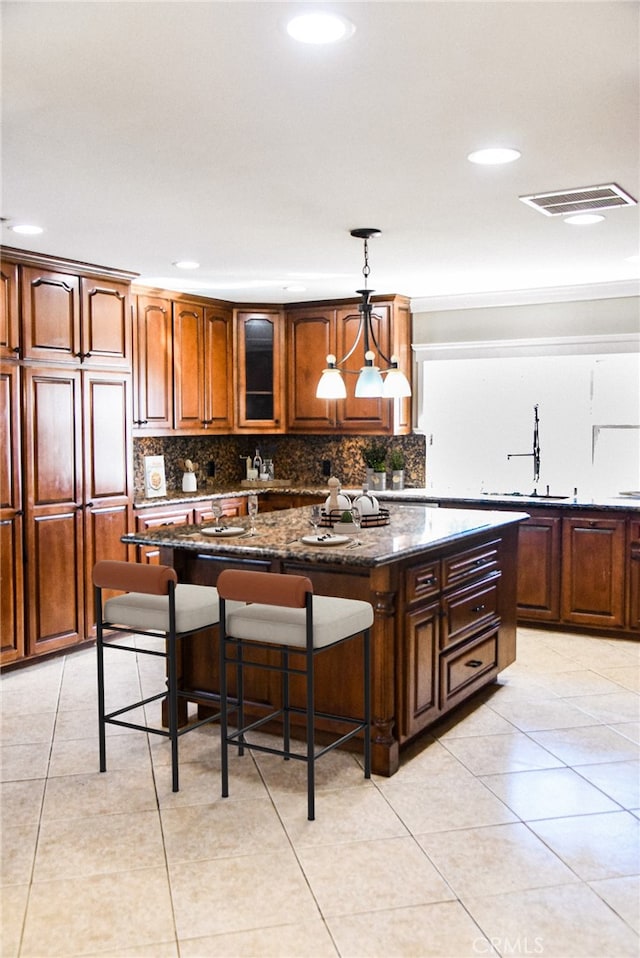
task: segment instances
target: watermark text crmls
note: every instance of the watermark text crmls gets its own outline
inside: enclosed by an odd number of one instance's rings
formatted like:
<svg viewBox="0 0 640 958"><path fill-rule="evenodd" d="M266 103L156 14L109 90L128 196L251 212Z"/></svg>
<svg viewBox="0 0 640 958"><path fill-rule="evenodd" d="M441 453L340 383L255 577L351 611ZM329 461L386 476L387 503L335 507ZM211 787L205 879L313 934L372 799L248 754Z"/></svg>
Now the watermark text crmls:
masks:
<svg viewBox="0 0 640 958"><path fill-rule="evenodd" d="M544 947L543 938L539 937L519 936L513 938L497 936L487 938L476 938L473 943L474 953L480 955L489 955L496 951L503 956L535 956L544 954Z"/></svg>

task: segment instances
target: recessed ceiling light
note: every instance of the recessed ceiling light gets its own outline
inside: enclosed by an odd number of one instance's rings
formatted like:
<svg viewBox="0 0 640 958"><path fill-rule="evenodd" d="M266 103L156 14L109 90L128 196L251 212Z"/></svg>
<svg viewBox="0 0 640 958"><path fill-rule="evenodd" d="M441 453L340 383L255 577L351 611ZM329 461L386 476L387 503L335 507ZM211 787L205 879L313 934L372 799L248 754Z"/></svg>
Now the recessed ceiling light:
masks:
<svg viewBox="0 0 640 958"><path fill-rule="evenodd" d="M25 225L19 225L11 226L10 229L14 232L24 235L37 235L43 233L43 228L33 225L23 224Z"/></svg>
<svg viewBox="0 0 640 958"><path fill-rule="evenodd" d="M499 165L512 162L520 158L521 154L518 150L511 148L488 148L475 151L468 155L468 160L473 163L483 165Z"/></svg>
<svg viewBox="0 0 640 958"><path fill-rule="evenodd" d="M344 17L334 13L316 11L311 13L300 14L287 22L286 27L287 33L294 39L302 43L322 45L337 42L351 36L355 30L354 25Z"/></svg>
<svg viewBox="0 0 640 958"><path fill-rule="evenodd" d="M200 264L195 261L191 261L186 260L182 261L177 261L172 264L181 269L195 269L199 268Z"/></svg>
<svg viewBox="0 0 640 958"><path fill-rule="evenodd" d="M602 214L588 213L583 213L565 217L564 222L571 225L591 225L603 221L605 218Z"/></svg>

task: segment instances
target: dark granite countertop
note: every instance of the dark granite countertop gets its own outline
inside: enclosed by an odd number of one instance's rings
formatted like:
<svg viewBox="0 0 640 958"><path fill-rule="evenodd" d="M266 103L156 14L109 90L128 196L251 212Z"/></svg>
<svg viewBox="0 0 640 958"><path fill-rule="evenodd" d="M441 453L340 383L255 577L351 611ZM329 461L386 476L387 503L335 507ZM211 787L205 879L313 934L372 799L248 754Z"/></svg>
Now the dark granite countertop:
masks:
<svg viewBox="0 0 640 958"><path fill-rule="evenodd" d="M508 494L502 495L496 494L460 495L442 494L426 488L406 488L398 491L389 490L375 494L381 502L405 504L431 504L451 508L463 505L492 511L506 509L526 510L531 507L551 509L599 511L616 510L640 512L640 495L603 498L596 500L584 498L550 498ZM264 483L259 486L243 487L238 484L226 486L219 485L193 493L185 493L180 490L169 492L161 498L148 499L141 496L134 498L134 508L146 508L187 503L194 503L232 496L243 497L255 492L270 492L282 495L299 495L328 496L329 490L327 486L310 485L274 486ZM362 490L345 487L344 492L352 496Z"/></svg>
<svg viewBox="0 0 640 958"><path fill-rule="evenodd" d="M266 513L256 518L256 537L248 537L249 521L247 517L228 519L225 526L243 529L236 537L213 537L202 531L215 525L164 526L142 533L132 533L123 537L123 542L189 550L249 558L295 558L315 563L326 563L373 567L429 551L484 530L496 529L526 519L526 512L511 512L441 509L417 505L390 508L390 521L388 525L348 533L349 541L340 545L309 545L301 541L301 537L314 534L308 523L309 508L298 508ZM332 532L339 535L341 531L337 526ZM321 534L332 530L319 529Z"/></svg>

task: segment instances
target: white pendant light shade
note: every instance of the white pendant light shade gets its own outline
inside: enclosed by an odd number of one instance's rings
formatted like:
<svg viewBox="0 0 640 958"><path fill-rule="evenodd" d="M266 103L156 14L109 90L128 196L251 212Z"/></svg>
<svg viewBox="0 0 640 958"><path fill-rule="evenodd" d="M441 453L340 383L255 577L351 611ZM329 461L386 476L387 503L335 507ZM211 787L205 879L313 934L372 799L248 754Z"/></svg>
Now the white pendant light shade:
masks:
<svg viewBox="0 0 640 958"><path fill-rule="evenodd" d="M330 354L326 357L327 367L323 371L316 392L316 397L323 399L339 399L346 398L346 387L342 375L335 365L336 360L336 356Z"/></svg>
<svg viewBox="0 0 640 958"><path fill-rule="evenodd" d="M378 367L373 365L373 361L375 357L373 351L368 351L365 355L366 366L362 367L356 383L355 392L355 396L359 398L380 398L383 394L384 383Z"/></svg>
<svg viewBox="0 0 640 958"><path fill-rule="evenodd" d="M398 357L392 354L391 359L391 366L385 375L382 397L387 398L401 398L411 396L411 386L406 376L398 367Z"/></svg>

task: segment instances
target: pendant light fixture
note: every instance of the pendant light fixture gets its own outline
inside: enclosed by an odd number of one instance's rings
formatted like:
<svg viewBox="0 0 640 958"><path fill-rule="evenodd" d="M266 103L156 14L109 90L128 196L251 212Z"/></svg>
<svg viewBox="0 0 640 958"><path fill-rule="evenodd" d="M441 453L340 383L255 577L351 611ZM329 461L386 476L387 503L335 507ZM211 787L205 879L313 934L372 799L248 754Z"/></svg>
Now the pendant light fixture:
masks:
<svg viewBox="0 0 640 958"><path fill-rule="evenodd" d="M370 269L368 255L368 240L380 234L380 230L373 228L360 228L351 230L351 235L364 241L364 264L363 268L364 288L357 291L362 298L358 306L359 322L355 340L349 351L338 361L335 355L329 354L326 358L327 366L323 371L316 392L317 398L330 399L344 399L347 394L343 373L358 374L355 389L355 397L360 398L399 398L411 395L411 387L405 375L398 367L398 356L387 357L382 351L376 339L372 323L373 309L371 302L372 291L367 286ZM364 364L359 371L339 369L354 352L362 339L364 350ZM376 365L376 351L379 358Z"/></svg>

